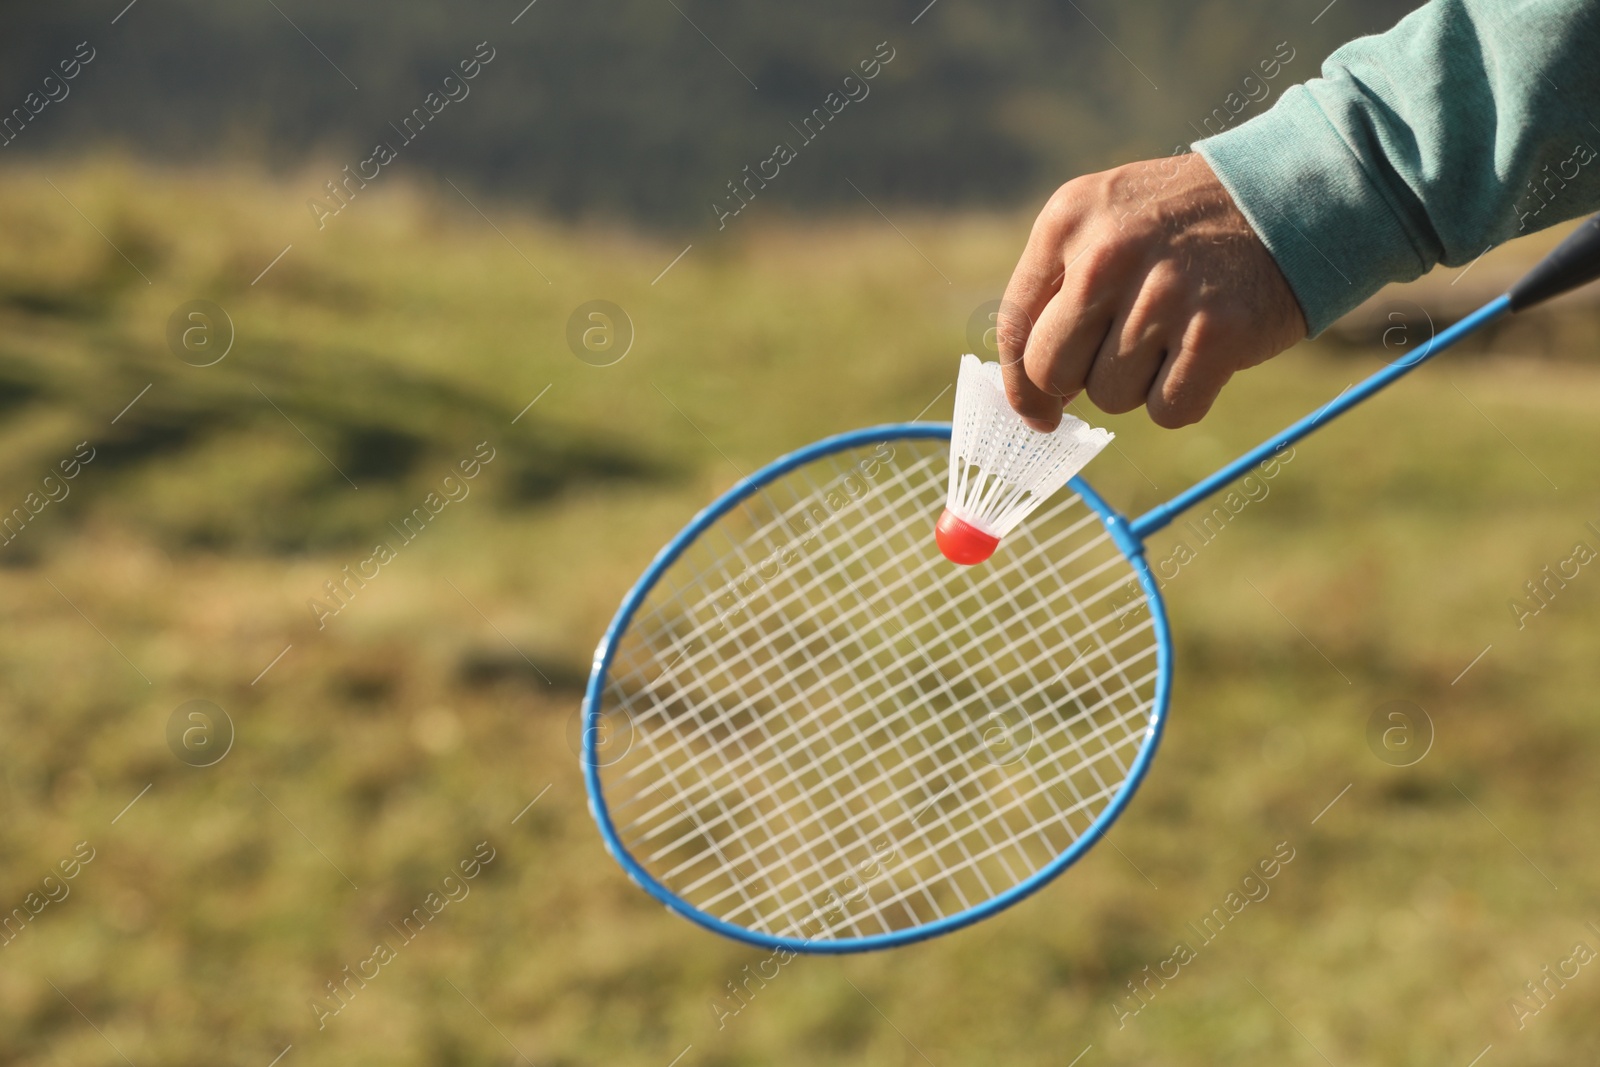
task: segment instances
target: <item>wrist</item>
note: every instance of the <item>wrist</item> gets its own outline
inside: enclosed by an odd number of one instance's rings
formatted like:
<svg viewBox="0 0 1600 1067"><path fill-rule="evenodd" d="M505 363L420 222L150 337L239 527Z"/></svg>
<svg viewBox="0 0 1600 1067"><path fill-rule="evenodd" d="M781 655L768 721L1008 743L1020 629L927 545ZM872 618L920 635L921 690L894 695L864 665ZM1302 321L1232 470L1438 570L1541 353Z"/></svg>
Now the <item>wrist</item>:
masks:
<svg viewBox="0 0 1600 1067"><path fill-rule="evenodd" d="M1305 85L1289 89L1275 107L1256 118L1194 145L1270 253L1297 300L1311 337L1391 281L1415 278L1428 268L1397 216Z"/></svg>

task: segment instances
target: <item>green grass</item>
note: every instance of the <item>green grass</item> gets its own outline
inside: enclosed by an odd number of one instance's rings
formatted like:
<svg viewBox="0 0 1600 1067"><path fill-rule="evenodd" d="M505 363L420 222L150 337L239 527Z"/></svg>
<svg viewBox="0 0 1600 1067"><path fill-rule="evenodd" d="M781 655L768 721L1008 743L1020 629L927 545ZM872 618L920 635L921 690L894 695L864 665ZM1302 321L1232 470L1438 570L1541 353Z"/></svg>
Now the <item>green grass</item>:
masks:
<svg viewBox="0 0 1600 1067"><path fill-rule="evenodd" d="M1587 568L1520 632L1506 603L1600 519L1600 459L1592 445L1600 372L1521 333L1441 361L1310 439L1254 502L1167 585L1179 660L1169 736L1145 788L1104 845L1032 901L940 941L861 959L795 959L720 1030L711 1006L758 953L672 918L626 881L598 844L570 744L589 653L623 592L662 542L741 472L829 432L915 416L949 384L971 310L995 296L1027 227L1022 218L896 218L909 241L878 221L739 230L696 246L655 285L682 246L600 229L555 227L480 200L504 238L447 187L377 189L319 234L302 207L312 180L137 168L104 160L9 171L0 189L0 504L19 502L82 439L98 456L0 555L2 789L0 907L19 906L80 840L97 850L69 888L0 953L0 1061L42 1064L221 1064L342 1064L491 1064L568 1064L705 1064L1067 1064L1204 1064L1223 1062L1451 1064L1580 1062L1597 1053L1600 968L1588 966L1519 1032L1507 1001L1581 940L1600 950L1600 861L1591 827L1600 750L1600 573ZM1111 502L1133 511L1161 500L1376 367L1373 357L1311 344L1237 380L1204 425L1169 434L1132 415L1110 420L1120 439L1090 474ZM305 605L483 441L496 460L321 631ZM319 1031L309 1003L486 839L498 853L482 875ZM1296 858L1145 1010L1119 1030L1112 1005L1282 840ZM615 367L588 367L565 349L567 313L595 297L625 306L638 329L633 351ZM228 309L238 340L222 364L194 369L165 349L167 315L200 296ZM169 715L194 697L224 706L238 731L227 758L203 770L179 764L164 742ZM1405 770L1379 763L1365 743L1368 716L1394 698L1422 705L1438 731L1427 758ZM1589 311L1550 312L1592 337ZM1153 538L1152 557L1166 557L1180 531Z"/></svg>

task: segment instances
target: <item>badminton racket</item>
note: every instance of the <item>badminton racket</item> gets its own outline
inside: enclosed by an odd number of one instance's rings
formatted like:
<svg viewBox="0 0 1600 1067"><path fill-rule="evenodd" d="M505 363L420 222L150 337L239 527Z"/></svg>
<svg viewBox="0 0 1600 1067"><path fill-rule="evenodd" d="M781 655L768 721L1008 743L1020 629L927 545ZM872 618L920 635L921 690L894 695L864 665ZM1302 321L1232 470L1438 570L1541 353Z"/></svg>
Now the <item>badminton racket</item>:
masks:
<svg viewBox="0 0 1600 1067"><path fill-rule="evenodd" d="M944 559L930 534L946 498L951 426L925 423L885 425L832 437L786 455L731 487L664 547L628 592L597 649L583 707L582 762L591 809L606 847L635 882L672 910L723 935L768 948L839 954L909 943L962 928L1025 899L1083 856L1125 809L1151 764L1167 717L1174 656L1165 606L1145 556L1145 540L1177 516L1483 326L1600 275L1600 217L1596 215L1512 289L1176 497L1131 520L1113 509L1079 476L1031 515L982 566L958 567Z"/></svg>

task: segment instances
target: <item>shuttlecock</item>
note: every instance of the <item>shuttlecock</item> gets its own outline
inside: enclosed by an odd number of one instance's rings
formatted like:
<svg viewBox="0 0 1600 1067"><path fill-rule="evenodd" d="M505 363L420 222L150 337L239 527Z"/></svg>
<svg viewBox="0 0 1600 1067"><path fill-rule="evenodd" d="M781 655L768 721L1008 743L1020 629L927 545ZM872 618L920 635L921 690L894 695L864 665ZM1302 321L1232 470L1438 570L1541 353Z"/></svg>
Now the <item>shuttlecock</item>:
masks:
<svg viewBox="0 0 1600 1067"><path fill-rule="evenodd" d="M1031 429L1007 402L999 363L984 363L971 354L962 356L958 377L951 441L947 505L936 526L936 541L945 557L960 565L973 565L989 558L1003 538L1073 477L1111 441L1114 435L1066 413L1055 430L1046 433Z"/></svg>

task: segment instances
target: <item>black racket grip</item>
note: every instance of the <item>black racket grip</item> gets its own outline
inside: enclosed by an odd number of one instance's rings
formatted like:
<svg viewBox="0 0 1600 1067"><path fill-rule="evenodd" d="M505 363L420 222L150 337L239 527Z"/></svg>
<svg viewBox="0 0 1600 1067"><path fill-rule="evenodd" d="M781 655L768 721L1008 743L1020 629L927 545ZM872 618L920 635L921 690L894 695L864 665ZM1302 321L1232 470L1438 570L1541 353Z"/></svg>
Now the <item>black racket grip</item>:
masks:
<svg viewBox="0 0 1600 1067"><path fill-rule="evenodd" d="M1588 219L1517 283L1509 292L1511 311L1520 311L1592 281L1600 277L1600 213Z"/></svg>

